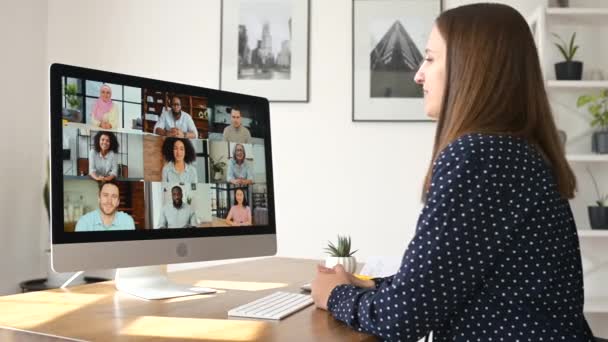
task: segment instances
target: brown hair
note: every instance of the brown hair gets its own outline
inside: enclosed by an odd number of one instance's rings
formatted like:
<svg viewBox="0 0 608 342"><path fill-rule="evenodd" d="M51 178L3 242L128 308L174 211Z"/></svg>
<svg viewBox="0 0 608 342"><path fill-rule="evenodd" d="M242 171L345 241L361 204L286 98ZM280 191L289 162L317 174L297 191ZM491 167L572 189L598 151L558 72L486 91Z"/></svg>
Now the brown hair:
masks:
<svg viewBox="0 0 608 342"><path fill-rule="evenodd" d="M445 11L434 22L446 43L446 81L441 109L439 114L432 156L423 187L423 198L430 187L433 165L440 152L448 145L462 135L470 133L480 133L517 136L526 140L538 150L550 166L562 198L573 198L576 187L576 179L565 158L564 149L560 142L545 89L537 51L531 32L524 18L514 9L506 5L482 3L462 6Z"/></svg>

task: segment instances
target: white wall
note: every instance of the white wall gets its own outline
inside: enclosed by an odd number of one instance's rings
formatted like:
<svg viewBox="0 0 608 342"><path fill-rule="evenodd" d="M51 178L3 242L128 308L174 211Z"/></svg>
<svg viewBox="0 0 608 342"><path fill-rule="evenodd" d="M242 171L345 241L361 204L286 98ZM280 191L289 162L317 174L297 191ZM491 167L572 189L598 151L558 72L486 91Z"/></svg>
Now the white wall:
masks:
<svg viewBox="0 0 608 342"><path fill-rule="evenodd" d="M432 123L351 123L351 0L311 0L310 37L310 102L303 104L271 104L275 185L279 246L279 256L321 257L325 241L340 233L351 234L360 259L379 254L400 255L413 234L419 210L420 185L429 160L434 128ZM42 2L9 0L2 2L2 13L11 13L0 24L5 46L12 46L15 54L2 54L2 76L16 81L1 84L6 103L28 103L12 120L14 128L3 135L2 158L16 162L3 165L5 194L16 194L2 207L4 236L0 244L4 260L25 260L22 264L1 264L3 274L0 291L11 291L19 280L40 272L40 267L33 267L40 245L40 226L46 223L39 193L44 179L43 164L46 146L48 65L54 61L214 88L219 84L220 0L83 1L71 0ZM503 0L526 15L545 0ZM13 154L14 144L6 144L23 132L34 139L24 140L26 153ZM12 214L37 202L33 209L34 214L17 217ZM475 0L444 0L445 9ZM14 182L17 173L31 182ZM170 19L176 15L180 18L174 26ZM292 126L296 117L299 127Z"/></svg>
<svg viewBox="0 0 608 342"><path fill-rule="evenodd" d="M3 105L3 129L0 138L1 179L2 199L0 203L0 216L3 220L0 229L0 294L5 294L18 292L18 282L44 275L42 251L48 239L46 214L43 203L42 192L46 174L45 167L48 144L47 124L48 120L47 70L44 63L46 59L46 39L47 3L35 0L2 0L0 4L0 13L4 13L0 22L0 39L3 47L0 59L0 74L3 80L0 84L0 92Z"/></svg>
<svg viewBox="0 0 608 342"><path fill-rule="evenodd" d="M274 172L279 248L278 255L321 258L326 241L339 234L351 234L360 259L373 255L385 254L400 255L412 236L421 206L419 202L421 183L429 161L435 125L430 123L351 123L351 0L311 1L310 25L310 103L271 103ZM67 0L49 2L48 61L66 63L214 88L218 87L220 39L220 0L148 1L144 2L111 0L102 3ZM540 2L519 0L507 2L529 12ZM170 25L168 8L178 9L180 25ZM464 1L446 1L447 8ZM99 13L112 13L111 22ZM205 20L200 20L201 13L205 13ZM297 117L297 129L293 124Z"/></svg>

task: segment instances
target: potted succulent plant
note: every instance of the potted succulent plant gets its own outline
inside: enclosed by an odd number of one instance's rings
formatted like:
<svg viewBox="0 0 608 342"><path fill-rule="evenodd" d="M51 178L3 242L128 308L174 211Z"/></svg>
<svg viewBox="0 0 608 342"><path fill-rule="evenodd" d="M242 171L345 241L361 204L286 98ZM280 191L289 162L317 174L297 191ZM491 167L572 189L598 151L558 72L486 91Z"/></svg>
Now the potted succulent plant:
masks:
<svg viewBox="0 0 608 342"><path fill-rule="evenodd" d="M583 95L578 98L577 103L577 107L581 107L586 106L588 111L592 116L591 126L600 128L592 134L592 151L600 154L608 153L608 88L600 91L599 95Z"/></svg>
<svg viewBox="0 0 608 342"><path fill-rule="evenodd" d="M573 59L579 47L574 44L576 33L574 32L571 37L569 44L568 44L557 34L553 33L553 35L559 42L554 43L564 57L565 61L555 64L555 71L557 80L581 80L582 77L583 63L579 61L574 61Z"/></svg>
<svg viewBox="0 0 608 342"><path fill-rule="evenodd" d="M588 206L588 211L590 223L592 229L608 229L608 194L601 195L596 181L593 175L587 167L587 172L589 173L594 184L597 196L596 205L594 206Z"/></svg>
<svg viewBox="0 0 608 342"><path fill-rule="evenodd" d="M352 256L357 250L351 252L351 240L350 236L342 236L338 235L337 245L335 245L330 241L328 241L328 246L324 249L329 255L325 261L325 267L331 268L339 264L343 266L346 271L352 273L356 270L356 266L357 266L355 257Z"/></svg>

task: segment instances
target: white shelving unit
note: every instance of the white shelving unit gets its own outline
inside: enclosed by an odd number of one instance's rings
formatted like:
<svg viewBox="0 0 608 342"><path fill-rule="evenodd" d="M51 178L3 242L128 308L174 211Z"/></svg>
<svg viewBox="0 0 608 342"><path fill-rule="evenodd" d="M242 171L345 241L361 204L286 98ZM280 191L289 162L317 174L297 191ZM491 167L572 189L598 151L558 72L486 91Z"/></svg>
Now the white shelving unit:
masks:
<svg viewBox="0 0 608 342"><path fill-rule="evenodd" d="M546 27L551 25L586 26L604 26L608 27L608 8L556 8L541 6L528 17L528 23L534 32L534 36L541 62L546 58L546 51L547 45L554 46L547 41L549 33ZM587 80L575 81L566 81L548 80L546 85L550 88L604 88L608 87L608 81L591 81ZM542 62L541 64L545 78L547 74L546 66Z"/></svg>
<svg viewBox="0 0 608 342"><path fill-rule="evenodd" d="M608 313L608 297L585 297L584 313L598 313L603 314Z"/></svg>
<svg viewBox="0 0 608 342"><path fill-rule="evenodd" d="M546 8L546 13L548 24L557 23L564 25L608 25L608 8Z"/></svg>
<svg viewBox="0 0 608 342"><path fill-rule="evenodd" d="M606 8L557 8L547 7L548 5L537 8L527 20L533 32L545 79L547 93L559 92L559 100L564 101L564 95L570 102L574 98L572 107L576 107L576 95L587 92L594 92L600 89L608 89L608 80L591 80L569 81L555 80L551 54L556 53L552 38L549 32L554 32L555 26L564 26L571 27L572 31L583 30L594 32L596 28L608 28L608 1L606 1ZM591 230L585 218L580 222L583 211L579 210L577 218L578 233L584 258L589 257L588 263L598 265L605 265L606 260L603 256L608 255L608 230ZM589 279L585 275L585 281L592 281L594 285L603 284L607 286L596 286L594 291L586 294L584 312L590 317L605 317L608 313L608 291L597 290L608 286L608 268L601 266L600 278L595 270ZM589 152L567 154L567 160L580 171L580 166L587 166L601 170L604 166L598 163L608 163L608 155L595 154L590 152L591 148L589 140ZM600 324L591 327L597 335L604 337L608 336L607 330ZM588 203L576 202L580 209L584 208ZM579 144L574 150L583 150ZM586 48L599 48L596 46L586 46ZM594 191L590 189L582 189L582 191ZM600 257L600 260L593 259ZM603 179L608 179L603 175ZM590 251L590 255L585 254Z"/></svg>
<svg viewBox="0 0 608 342"><path fill-rule="evenodd" d="M608 238L608 230L601 230L583 229L579 229L578 232L578 236L581 238Z"/></svg>
<svg viewBox="0 0 608 342"><path fill-rule="evenodd" d="M566 157L568 161L572 162L591 163L604 162L608 162L608 154L596 154L591 153L587 154L568 154Z"/></svg>
<svg viewBox="0 0 608 342"><path fill-rule="evenodd" d="M608 81L589 81L585 80L577 81L550 80L549 80L547 82L547 87L556 89L560 88L567 89L595 89L608 88Z"/></svg>

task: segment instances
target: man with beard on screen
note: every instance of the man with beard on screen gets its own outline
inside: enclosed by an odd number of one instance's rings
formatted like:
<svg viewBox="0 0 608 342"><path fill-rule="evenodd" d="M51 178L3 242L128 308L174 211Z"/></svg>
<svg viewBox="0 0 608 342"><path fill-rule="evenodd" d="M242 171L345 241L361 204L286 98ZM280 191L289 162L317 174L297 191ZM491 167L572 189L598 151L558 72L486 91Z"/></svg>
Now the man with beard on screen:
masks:
<svg viewBox="0 0 608 342"><path fill-rule="evenodd" d="M116 210L120 203L120 197L118 185L113 181L100 183L98 197L99 208L81 217L78 221L75 228L75 232L92 231L102 231L125 230L135 230L134 220L127 214Z"/></svg>
<svg viewBox="0 0 608 342"><path fill-rule="evenodd" d="M159 228L184 228L196 226L196 218L195 214L189 205L183 202L183 194L181 186L174 186L171 191L172 197L172 203L166 205L163 208L160 221Z"/></svg>

